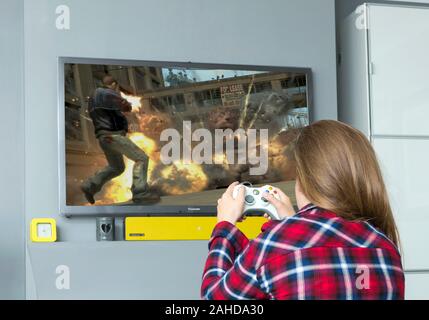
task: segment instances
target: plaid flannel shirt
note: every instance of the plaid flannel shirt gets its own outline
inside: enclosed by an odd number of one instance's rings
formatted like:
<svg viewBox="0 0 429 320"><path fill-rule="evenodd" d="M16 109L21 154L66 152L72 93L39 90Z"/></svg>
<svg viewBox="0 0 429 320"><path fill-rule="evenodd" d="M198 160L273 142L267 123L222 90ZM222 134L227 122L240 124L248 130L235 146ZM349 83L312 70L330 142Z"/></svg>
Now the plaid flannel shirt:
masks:
<svg viewBox="0 0 429 320"><path fill-rule="evenodd" d="M227 300L232 299L325 299L336 300L369 299L404 299L404 275L401 262L401 257L395 245L383 234L366 222L347 221L335 214L309 204L294 216L281 221L269 221L263 225L261 234L255 239L251 241L235 226L227 222L221 222L216 225L209 243L209 252L202 280L201 295L203 299Z"/></svg>

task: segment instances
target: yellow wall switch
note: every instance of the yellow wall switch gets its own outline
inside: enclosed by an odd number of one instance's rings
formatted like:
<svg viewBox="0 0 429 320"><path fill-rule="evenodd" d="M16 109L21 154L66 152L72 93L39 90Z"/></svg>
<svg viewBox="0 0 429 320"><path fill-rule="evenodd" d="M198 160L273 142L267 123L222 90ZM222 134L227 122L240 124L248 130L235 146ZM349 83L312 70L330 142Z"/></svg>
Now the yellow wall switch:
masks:
<svg viewBox="0 0 429 320"><path fill-rule="evenodd" d="M30 235L31 241L36 242L55 242L57 239L56 220L51 218L39 218L35 219L32 219L30 229Z"/></svg>
<svg viewBox="0 0 429 320"><path fill-rule="evenodd" d="M130 217L125 219L125 240L130 241L159 241L202 240L206 240L210 239L212 231L217 222L217 217ZM261 227L267 220L262 217L248 217L245 221L237 224L237 227L250 239L256 238L261 231Z"/></svg>

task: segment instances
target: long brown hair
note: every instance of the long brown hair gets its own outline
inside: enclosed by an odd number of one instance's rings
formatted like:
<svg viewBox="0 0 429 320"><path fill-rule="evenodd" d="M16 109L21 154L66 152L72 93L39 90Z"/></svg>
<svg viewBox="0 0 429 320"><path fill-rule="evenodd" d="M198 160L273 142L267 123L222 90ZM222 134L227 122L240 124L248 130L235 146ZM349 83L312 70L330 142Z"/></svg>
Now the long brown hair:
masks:
<svg viewBox="0 0 429 320"><path fill-rule="evenodd" d="M365 135L348 125L337 121L323 120L304 128L298 132L294 149L294 153L297 169L297 179L305 196L315 205L331 211L348 220L362 220L367 221L386 235L395 245L399 246L399 236L390 205L387 193L375 152Z"/></svg>

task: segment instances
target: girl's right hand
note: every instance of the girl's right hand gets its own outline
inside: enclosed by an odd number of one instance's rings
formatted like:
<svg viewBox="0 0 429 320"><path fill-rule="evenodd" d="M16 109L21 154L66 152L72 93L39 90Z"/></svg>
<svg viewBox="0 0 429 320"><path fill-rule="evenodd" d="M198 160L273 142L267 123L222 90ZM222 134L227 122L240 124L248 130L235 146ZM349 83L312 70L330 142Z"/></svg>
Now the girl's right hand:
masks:
<svg viewBox="0 0 429 320"><path fill-rule="evenodd" d="M283 219L295 215L296 213L290 200L290 199L284 192L277 188L273 188L274 192L276 192L279 197L279 199L275 198L275 197L268 193L266 193L262 196L265 198L275 207L280 218ZM264 217L268 218L266 219L272 219L267 215L269 214L265 214Z"/></svg>

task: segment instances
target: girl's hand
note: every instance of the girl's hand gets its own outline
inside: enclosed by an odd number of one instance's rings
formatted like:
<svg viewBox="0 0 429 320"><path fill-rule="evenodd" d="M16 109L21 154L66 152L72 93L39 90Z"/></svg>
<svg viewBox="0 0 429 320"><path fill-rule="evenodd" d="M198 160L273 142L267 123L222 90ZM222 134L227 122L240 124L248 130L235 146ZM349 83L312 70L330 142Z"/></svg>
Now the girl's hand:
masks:
<svg viewBox="0 0 429 320"><path fill-rule="evenodd" d="M274 192L275 191L279 197L279 199L275 198L275 197L268 193L264 193L263 196L265 198L275 207L280 218L283 219L289 217L290 217L296 214L290 199L284 192L277 188L273 188ZM264 217L268 218L266 219L272 219L267 215L269 214L265 214Z"/></svg>
<svg viewBox="0 0 429 320"><path fill-rule="evenodd" d="M242 216L244 208L245 187L240 188L237 196L234 200L233 195L233 191L235 187L240 183L234 182L228 187L226 191L218 201L217 212L217 218L218 222L227 221L234 225L239 221L244 219Z"/></svg>

